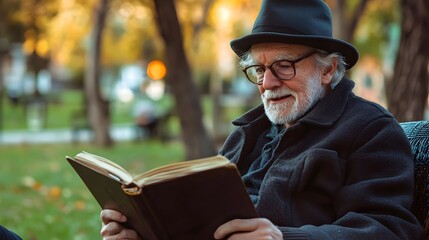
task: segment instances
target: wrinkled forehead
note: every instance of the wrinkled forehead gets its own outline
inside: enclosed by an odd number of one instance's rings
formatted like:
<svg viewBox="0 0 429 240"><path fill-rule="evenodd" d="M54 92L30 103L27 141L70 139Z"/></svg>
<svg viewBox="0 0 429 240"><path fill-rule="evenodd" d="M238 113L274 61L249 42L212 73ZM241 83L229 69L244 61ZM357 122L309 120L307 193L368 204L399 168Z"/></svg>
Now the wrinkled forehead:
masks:
<svg viewBox="0 0 429 240"><path fill-rule="evenodd" d="M257 62L274 61L282 59L292 59L296 58L312 49L308 46L292 44L280 43L259 43L251 46L250 53L252 59Z"/></svg>

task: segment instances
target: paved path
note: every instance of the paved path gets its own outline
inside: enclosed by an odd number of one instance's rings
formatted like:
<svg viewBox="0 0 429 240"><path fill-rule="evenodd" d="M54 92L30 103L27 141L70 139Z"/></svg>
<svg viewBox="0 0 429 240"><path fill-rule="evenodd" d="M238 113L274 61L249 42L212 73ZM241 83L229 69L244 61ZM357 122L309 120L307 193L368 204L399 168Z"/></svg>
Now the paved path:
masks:
<svg viewBox="0 0 429 240"><path fill-rule="evenodd" d="M73 138L71 129L54 129L56 130L49 129L51 130L31 131L27 130L11 131L4 131L0 132L0 145L32 143L32 144L45 143L54 143L56 142L61 143L68 142L72 142ZM134 139L135 135L134 130L132 125L121 125L117 126L113 126L110 130L111 137L116 141L127 140ZM91 132L88 130L80 130L78 137L79 142L87 142L91 140Z"/></svg>

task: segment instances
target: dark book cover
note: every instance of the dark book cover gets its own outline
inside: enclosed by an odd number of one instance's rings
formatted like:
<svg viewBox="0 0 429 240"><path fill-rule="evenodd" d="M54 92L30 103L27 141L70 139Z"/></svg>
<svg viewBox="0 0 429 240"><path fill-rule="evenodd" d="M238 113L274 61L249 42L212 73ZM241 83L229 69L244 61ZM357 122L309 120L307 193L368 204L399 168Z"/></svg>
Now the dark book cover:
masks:
<svg viewBox="0 0 429 240"><path fill-rule="evenodd" d="M234 163L184 175L180 175L175 178L142 186L138 193L131 195L125 193L123 189L131 186L125 186L114 178L93 170L67 157L68 160L103 209L113 209L121 212L128 217L127 226L137 231L144 240L179 240L183 239L192 240L205 240L213 239L214 231L222 224L233 219L255 218L257 215Z"/></svg>

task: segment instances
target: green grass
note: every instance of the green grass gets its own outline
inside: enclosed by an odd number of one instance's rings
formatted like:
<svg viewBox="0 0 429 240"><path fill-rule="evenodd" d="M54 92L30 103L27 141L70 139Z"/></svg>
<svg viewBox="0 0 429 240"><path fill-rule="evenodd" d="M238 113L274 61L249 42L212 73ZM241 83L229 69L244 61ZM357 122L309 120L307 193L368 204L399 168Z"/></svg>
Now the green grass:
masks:
<svg viewBox="0 0 429 240"><path fill-rule="evenodd" d="M50 101L47 106L46 117L46 128L62 128L70 126L70 121L72 113L79 110L81 107L82 99L82 95L81 91L71 90L66 91L62 91L58 96L55 101ZM12 104L6 96L2 100L2 129L12 130L17 129L28 129L27 114L24 102L35 102L30 100L20 99L19 104Z"/></svg>
<svg viewBox="0 0 429 240"><path fill-rule="evenodd" d="M0 200L0 224L14 231L24 239L36 240L41 239L45 240L66 239L76 240L91 239L100 239L99 233L101 224L99 218L100 208L81 180L65 159L66 154L72 156L83 150L108 157L136 174L168 163L181 161L184 155L183 148L179 142L162 143L150 140L138 143L117 143L113 148L103 149L84 144L80 145L61 144L51 145L36 145L0 146L0 189L1 193Z"/></svg>
<svg viewBox="0 0 429 240"><path fill-rule="evenodd" d="M49 101L47 105L45 119L46 117L45 128L49 129L62 128L69 128L71 125L72 117L78 112L83 112L83 93L79 90L68 90L60 92L54 101ZM21 99L20 104L12 104L5 96L2 101L1 111L2 117L2 129L12 130L17 129L28 129L27 113L31 114L31 109L27 112L24 103L26 99ZM112 114L111 119L112 123L133 123L132 108L132 104L126 103L111 102L111 112Z"/></svg>
<svg viewBox="0 0 429 240"><path fill-rule="evenodd" d="M45 125L43 129L71 128L72 117L78 112L82 112L83 94L81 90L67 90L61 92L55 97L55 101L49 101L47 108ZM0 110L0 130L22 130L29 129L25 107L22 100L20 104L14 105L5 97L3 97ZM111 124L132 124L134 120L132 114L132 103L110 102ZM249 108L245 106L231 106L224 107L222 115L222 122L227 124ZM213 115L213 101L211 96L202 96L202 106L205 119L212 119ZM172 96L167 95L163 99L156 102L156 105L161 109L173 109L173 100ZM169 123L169 127L175 133L179 132L179 125L177 117L174 115Z"/></svg>

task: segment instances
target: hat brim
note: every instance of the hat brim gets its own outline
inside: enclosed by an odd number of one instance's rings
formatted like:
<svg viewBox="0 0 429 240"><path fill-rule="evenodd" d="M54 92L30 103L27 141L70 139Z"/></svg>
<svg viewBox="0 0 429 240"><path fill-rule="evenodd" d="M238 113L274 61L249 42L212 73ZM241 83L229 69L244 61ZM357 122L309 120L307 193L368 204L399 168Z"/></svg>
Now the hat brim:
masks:
<svg viewBox="0 0 429 240"><path fill-rule="evenodd" d="M246 52L250 49L253 44L262 43L283 43L303 45L323 50L330 53L337 52L343 55L345 59L346 64L346 69L350 69L355 65L358 60L359 56L358 52L355 47L348 43L344 41L337 39L325 37L318 36L304 35L292 35L276 33L269 33L266 32L262 33L253 33L231 41L230 45L233 51L240 57Z"/></svg>

